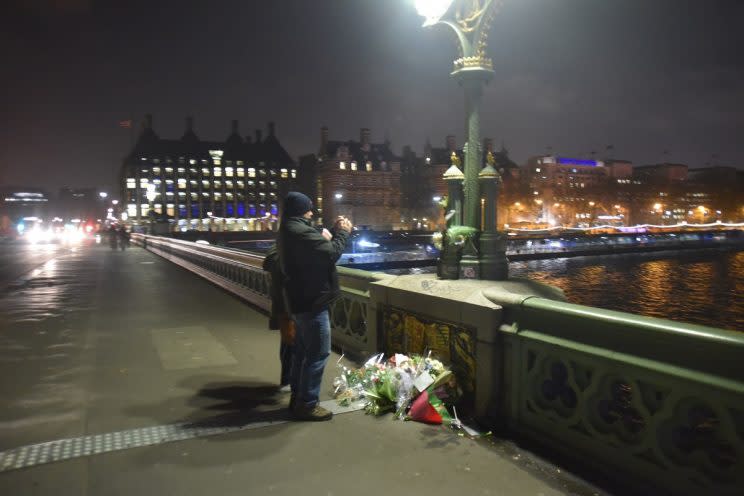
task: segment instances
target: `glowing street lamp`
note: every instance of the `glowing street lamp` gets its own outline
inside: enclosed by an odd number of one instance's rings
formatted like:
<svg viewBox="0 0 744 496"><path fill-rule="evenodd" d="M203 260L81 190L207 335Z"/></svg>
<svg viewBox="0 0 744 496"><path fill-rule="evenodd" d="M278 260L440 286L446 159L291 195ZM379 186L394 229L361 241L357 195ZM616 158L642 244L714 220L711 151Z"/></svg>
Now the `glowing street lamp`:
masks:
<svg viewBox="0 0 744 496"><path fill-rule="evenodd" d="M493 158L489 157L488 165L481 171L481 155L479 130L480 108L483 87L494 75L492 60L485 55L490 24L503 0L415 0L415 6L419 14L425 18L424 27L442 24L450 27L455 33L459 43L460 57L454 61L452 76L456 78L465 91L465 104L467 117L466 142L464 148L465 160L462 185L463 197L462 219L455 217L452 222L453 226L460 224L474 229L476 233L473 239L479 241L479 248L473 243L468 245L460 263L462 276L494 280L508 279L508 262L505 254L507 238L496 230L498 190L500 176L493 166ZM486 197L483 216L481 216L481 196Z"/></svg>
<svg viewBox="0 0 744 496"><path fill-rule="evenodd" d="M415 7L418 13L425 18L424 27L433 25L441 21L440 20L447 12L453 4L453 0L415 0Z"/></svg>

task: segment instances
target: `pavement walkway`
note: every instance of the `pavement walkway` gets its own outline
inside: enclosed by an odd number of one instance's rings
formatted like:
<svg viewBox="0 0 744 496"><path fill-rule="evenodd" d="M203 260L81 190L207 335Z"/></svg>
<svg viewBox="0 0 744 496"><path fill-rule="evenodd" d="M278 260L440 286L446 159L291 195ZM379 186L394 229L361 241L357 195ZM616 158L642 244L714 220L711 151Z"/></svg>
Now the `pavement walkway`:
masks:
<svg viewBox="0 0 744 496"><path fill-rule="evenodd" d="M120 253L95 245L74 251L59 249L53 258L44 257L33 271L0 287L0 494L5 495L309 495L457 494L510 495L606 494L506 440L490 437L474 440L442 427L370 417L360 412L339 414L326 423L290 422L286 414L287 396L275 390L279 374L278 333L267 330L267 316L200 278L138 247ZM333 355L326 370L322 394L329 400L338 355Z"/></svg>

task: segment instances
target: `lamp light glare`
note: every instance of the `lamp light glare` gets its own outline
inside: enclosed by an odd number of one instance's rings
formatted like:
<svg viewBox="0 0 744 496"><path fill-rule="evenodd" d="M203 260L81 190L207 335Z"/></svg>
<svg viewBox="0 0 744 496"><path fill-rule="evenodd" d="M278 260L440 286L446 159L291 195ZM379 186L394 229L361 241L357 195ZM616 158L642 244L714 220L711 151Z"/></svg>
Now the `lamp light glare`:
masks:
<svg viewBox="0 0 744 496"><path fill-rule="evenodd" d="M454 0L415 0L414 4L418 14L425 18L424 26L428 26L436 24L444 16L451 6Z"/></svg>

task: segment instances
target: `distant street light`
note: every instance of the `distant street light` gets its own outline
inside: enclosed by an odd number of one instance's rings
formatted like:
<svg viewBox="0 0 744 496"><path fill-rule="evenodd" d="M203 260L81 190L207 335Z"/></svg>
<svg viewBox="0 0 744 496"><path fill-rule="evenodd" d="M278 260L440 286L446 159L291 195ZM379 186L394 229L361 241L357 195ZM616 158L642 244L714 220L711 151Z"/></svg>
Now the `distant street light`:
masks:
<svg viewBox="0 0 744 496"><path fill-rule="evenodd" d="M343 194L341 193L335 193L334 198L338 200L343 198Z"/></svg>
<svg viewBox="0 0 744 496"><path fill-rule="evenodd" d="M496 208L498 191L496 187L500 181L500 176L491 163L482 170L479 129L482 87L493 77L493 61L485 55L490 24L503 0L415 0L415 6L419 14L425 18L424 27L443 23L453 29L459 42L461 57L455 60L452 74L464 88L467 119L464 172L462 220L455 218L454 225L461 223L476 230L473 240L478 241L478 247L473 243L463 255L461 272L464 277L477 277L485 279L498 280L508 279L508 262L505 254L506 248L505 236L496 230ZM481 225L481 194L488 191L484 214L485 225Z"/></svg>
<svg viewBox="0 0 744 496"><path fill-rule="evenodd" d="M101 191L100 193L99 191L99 197L102 199L104 199L108 197L108 193L106 192Z"/></svg>

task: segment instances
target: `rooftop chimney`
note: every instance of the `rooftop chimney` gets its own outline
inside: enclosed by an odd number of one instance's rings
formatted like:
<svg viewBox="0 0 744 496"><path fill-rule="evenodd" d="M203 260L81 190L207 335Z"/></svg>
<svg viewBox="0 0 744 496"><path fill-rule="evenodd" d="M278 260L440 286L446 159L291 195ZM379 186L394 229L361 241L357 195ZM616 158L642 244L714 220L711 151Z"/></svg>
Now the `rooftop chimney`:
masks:
<svg viewBox="0 0 744 496"><path fill-rule="evenodd" d="M484 150L486 153L489 152L493 152L493 140L490 138L485 138L484 141Z"/></svg>
<svg viewBox="0 0 744 496"><path fill-rule="evenodd" d="M360 141L362 148L362 149L366 150L369 149L370 140L371 132L369 128L361 128L360 131Z"/></svg>
<svg viewBox="0 0 744 496"><path fill-rule="evenodd" d="M238 134L239 136L239 121L237 120L232 120L231 123L231 130L232 134Z"/></svg>
<svg viewBox="0 0 744 496"><path fill-rule="evenodd" d="M152 129L153 122L153 118L151 113L150 115L149 113L145 115L144 126L147 129Z"/></svg>
<svg viewBox="0 0 744 496"><path fill-rule="evenodd" d="M189 133L193 132L193 117L189 116L185 118L185 133Z"/></svg>
<svg viewBox="0 0 744 496"><path fill-rule="evenodd" d="M261 143L262 141L262 132L260 129L256 129L255 132L255 139L256 143Z"/></svg>
<svg viewBox="0 0 744 496"><path fill-rule="evenodd" d="M272 138L275 134L275 123L271 121L269 122L268 123L268 136L272 136Z"/></svg>

